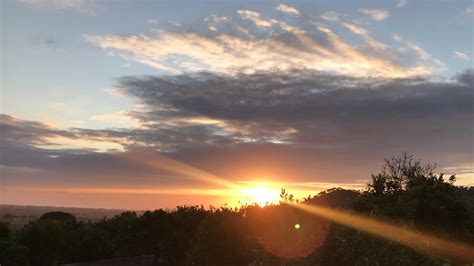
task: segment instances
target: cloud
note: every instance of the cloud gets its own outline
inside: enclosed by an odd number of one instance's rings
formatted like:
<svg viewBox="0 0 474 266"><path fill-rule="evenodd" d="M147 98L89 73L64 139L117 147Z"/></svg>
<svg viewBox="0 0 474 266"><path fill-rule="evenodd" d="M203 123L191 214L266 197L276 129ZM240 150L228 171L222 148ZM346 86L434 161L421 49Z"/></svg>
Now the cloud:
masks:
<svg viewBox="0 0 474 266"><path fill-rule="evenodd" d="M260 13L254 11L246 10L238 10L237 12L241 17L243 19L249 20L253 22L256 26L266 28L270 27L275 24L277 23L277 21L273 19L268 20L264 19L262 19Z"/></svg>
<svg viewBox="0 0 474 266"><path fill-rule="evenodd" d="M405 135L404 130L393 132L390 124L383 124L379 120L407 124L414 123L411 130L424 130L437 125L430 124L439 118L446 123L470 119L468 100L472 99L472 89L464 85L470 74L463 74L462 78L458 78L458 83L434 83L427 80L406 80L366 79L324 74L316 72L275 72L233 76L206 73L191 75L164 77L124 78L120 85L125 92L141 100L147 107L145 112L134 114L135 118L148 122L165 123L179 119L183 121L196 117L206 117L215 123L206 127L210 138L226 136L227 140L234 143L242 142L246 138L261 142L271 142L277 140L287 143L301 143L321 137L320 144L336 139L344 136L348 138L333 142L336 147L346 141L350 142L359 137L365 139L367 131L358 137L358 128L374 127L377 123L378 133L389 129L394 139L400 139L397 134ZM452 116L452 102L457 102L460 106L455 108L458 115L444 121L443 116ZM306 123L309 121L318 121L318 126ZM465 132L470 132L467 122ZM182 124L175 124L179 129ZM455 127L465 127L460 124Z"/></svg>
<svg viewBox="0 0 474 266"><path fill-rule="evenodd" d="M329 12L325 12L321 17L326 20L331 21L338 21L341 16L342 15L334 11L327 11Z"/></svg>
<svg viewBox="0 0 474 266"><path fill-rule="evenodd" d="M107 122L109 126L114 125L122 127L140 127L141 125L132 119L128 116L126 111L122 110L117 112L104 114L100 114L94 115L88 119L92 121L96 121Z"/></svg>
<svg viewBox="0 0 474 266"><path fill-rule="evenodd" d="M472 14L473 10L473 7L472 6L468 6L462 10L461 15L461 16L465 16L471 14Z"/></svg>
<svg viewBox="0 0 474 266"><path fill-rule="evenodd" d="M217 31L219 27L220 27L225 23L229 22L231 20L227 17L221 16L212 15L210 16L205 18L204 21L207 22L208 26L208 29L211 31Z"/></svg>
<svg viewBox="0 0 474 266"><path fill-rule="evenodd" d="M125 59L142 63L169 74L176 74L203 71L209 71L228 74L235 73L251 73L259 71L273 71L293 69L305 69L357 76L402 77L428 75L432 72L431 66L420 62L402 62L397 59L398 51L391 50L389 46L369 35L367 30L352 23L345 23L352 33L362 37L367 46L362 49L346 40L327 25L317 20L312 20L300 25L295 25L288 22L262 18L258 12L240 9L239 14L246 20L250 20L253 25L240 25L230 18L210 17L206 20L208 31L204 33L190 30L184 31L160 30L150 34L130 35L119 35L85 36L89 42Z"/></svg>
<svg viewBox="0 0 474 266"><path fill-rule="evenodd" d="M239 10L235 17L212 15L204 19L202 27L167 25L146 34L102 35L85 35L89 42L128 61L135 61L160 70L159 75L121 77L110 93L135 100L137 104L134 110L92 115L91 121L113 121L113 127L102 129L80 128L59 129L37 121L28 121L0 114L0 166L2 173L11 185L65 186L89 183L93 186L139 186L161 188L183 186L203 186L203 182L185 179L178 174L152 168L139 162L153 160L162 155L199 168L229 180L277 179L305 183L312 181L340 183L366 179L377 169L382 159L406 151L430 161L436 161L445 169L471 163L473 146L472 109L474 71L467 70L454 76L449 82L432 79L432 73L446 66L417 44L394 34L392 43L381 42L361 21L349 21L345 15L331 11L324 13L321 20L311 17L302 21L284 15L274 19L250 10ZM378 21L386 19L389 15L387 11L362 9L363 13ZM298 15L291 6L279 5L278 11ZM65 107L60 103L51 103L49 108L58 109ZM53 8L74 8L64 2ZM401 53L396 46L406 50Z"/></svg>
<svg viewBox="0 0 474 266"><path fill-rule="evenodd" d="M106 187L111 188L124 187L141 186L151 189L158 186L163 189L178 184L192 186L203 186L202 182L190 180L184 180L171 173L152 168L129 158L126 155L134 151L134 155L146 155L135 152L131 146L126 150L112 150L100 151L100 143L114 143L118 145L128 142L124 137L132 139L133 135L126 129L114 129L113 133L107 134L106 130L98 131L83 129L60 130L45 125L39 122L21 120L7 115L1 114L0 119L0 130L2 137L0 141L0 168L3 185L8 187L15 186L27 186L33 188L40 186L53 188L58 186L83 187L86 183L92 187ZM80 145L72 148L69 142L65 146L55 147L58 143L58 139L66 139ZM98 142L92 145L94 149L88 148L87 141L94 141Z"/></svg>
<svg viewBox="0 0 474 266"><path fill-rule="evenodd" d="M98 7L96 0L20 0L25 4L32 7L39 8L65 9L72 9L77 10L81 12L94 14L97 11Z"/></svg>
<svg viewBox="0 0 474 266"><path fill-rule="evenodd" d="M397 6L395 7L400 8L406 5L407 1L408 0L400 0L397 4Z"/></svg>
<svg viewBox="0 0 474 266"><path fill-rule="evenodd" d="M280 4L276 7L276 11L277 10L281 12L293 15L298 15L301 13L295 8L284 4Z"/></svg>
<svg viewBox="0 0 474 266"><path fill-rule="evenodd" d="M470 86L472 88L474 84L474 70L472 69L468 69L464 71L456 75L455 74L454 80L458 81L457 82L466 86Z"/></svg>
<svg viewBox="0 0 474 266"><path fill-rule="evenodd" d="M423 79L367 79L325 74L317 72L292 71L249 74L234 76L206 73L165 77L131 77L121 80L120 86L125 94L138 98L146 107L144 112L133 113L134 118L152 126L139 130L130 131L125 134L131 143L138 143L181 154L184 150L223 149L236 145L241 146L276 145L290 149L306 149L309 153L320 154L333 158L341 155L366 157L373 156L379 151L381 157L403 151L408 151L435 157L435 154L455 154L454 158L468 160L472 146L470 142L473 133L471 128L472 118L470 104L473 98L472 81L472 72L465 72L457 76L453 83L434 82ZM116 137L117 132L102 132L105 136ZM440 144L439 138L446 140Z"/></svg>
<svg viewBox="0 0 474 266"><path fill-rule="evenodd" d="M464 53L458 51L454 51L453 56L454 58L467 61L470 60L470 57Z"/></svg>
<svg viewBox="0 0 474 266"><path fill-rule="evenodd" d="M0 143L2 145L8 146L27 145L33 147L49 149L60 149L83 150L103 152L112 149L121 150L122 146L115 142L104 139L96 138L86 139L81 137L78 133L73 130L61 130L51 127L39 122L21 120L8 115L0 114L0 129L2 136Z"/></svg>
<svg viewBox="0 0 474 266"><path fill-rule="evenodd" d="M350 23L343 23L343 25L347 28L353 33L362 37L366 44L368 44L374 51L379 52L383 52L390 55L390 51L386 51L388 50L388 45L379 41L375 40L374 38L370 36L368 30L357 25Z"/></svg>
<svg viewBox="0 0 474 266"><path fill-rule="evenodd" d="M73 138L74 134L64 130L57 130L51 127L39 122L29 121L20 120L8 115L0 114L0 130L2 134L1 143L17 144L19 143L31 145L40 144L45 144L47 143L46 139L53 137L66 137Z"/></svg>
<svg viewBox="0 0 474 266"><path fill-rule="evenodd" d="M360 12L371 17L373 20L377 21L381 21L387 19L390 15L388 12L388 11L381 9L359 9L359 13Z"/></svg>
<svg viewBox="0 0 474 266"><path fill-rule="evenodd" d="M442 71L446 70L446 64L443 62L435 58L430 54L423 49L417 44L407 40L403 39L400 35L394 33L393 38L393 39L400 44L414 52L418 57L421 61L425 62L425 64L430 65L432 69L438 71Z"/></svg>
<svg viewBox="0 0 474 266"><path fill-rule="evenodd" d="M441 168L472 163L472 145L472 110L474 70L467 70L458 74L449 82L434 81L424 78L364 78L324 73L310 70L289 70L285 71L233 75L207 72L166 76L124 77L117 84L121 94L139 101L144 108L123 114L140 121L142 126L138 128L114 128L97 130L84 128L60 130L38 122L21 120L4 114L0 120L1 141L0 139L2 173L10 185L77 186L86 182L92 186L121 187L125 186L155 188L204 186L204 183L164 171L158 171L140 163L149 159L131 154L140 147L154 153L158 153L229 180L247 180L267 178L275 180L287 180L291 177L293 182L353 182L354 178L365 179L380 166L381 159L405 151L412 152L426 160L438 162ZM88 141L114 143L124 148L116 150L93 150L83 143ZM54 147L59 138L86 146L82 147L66 145Z"/></svg>

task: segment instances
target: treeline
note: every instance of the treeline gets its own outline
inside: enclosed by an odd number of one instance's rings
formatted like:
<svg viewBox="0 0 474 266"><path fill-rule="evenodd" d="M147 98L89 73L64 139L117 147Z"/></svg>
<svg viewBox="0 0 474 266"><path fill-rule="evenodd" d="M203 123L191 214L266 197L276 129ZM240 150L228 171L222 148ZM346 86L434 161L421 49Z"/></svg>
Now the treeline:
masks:
<svg viewBox="0 0 474 266"><path fill-rule="evenodd" d="M51 265L156 254L155 265L441 265L446 262L465 263L419 253L405 246L340 225L307 213L286 204L263 206L242 206L238 208L205 208L201 206L183 206L169 212L162 210L148 211L139 216L133 212L125 212L112 218L94 222L79 222L71 215L59 212L46 214L16 231L10 231L7 224L0 224L0 265ZM474 188L454 186L455 176L434 175L434 166L422 163L405 154L400 157L387 160L381 172L374 175L364 191L355 191L335 188L305 199L305 203L334 208L359 213L451 239L474 244ZM282 191L282 202L295 200L289 193Z"/></svg>

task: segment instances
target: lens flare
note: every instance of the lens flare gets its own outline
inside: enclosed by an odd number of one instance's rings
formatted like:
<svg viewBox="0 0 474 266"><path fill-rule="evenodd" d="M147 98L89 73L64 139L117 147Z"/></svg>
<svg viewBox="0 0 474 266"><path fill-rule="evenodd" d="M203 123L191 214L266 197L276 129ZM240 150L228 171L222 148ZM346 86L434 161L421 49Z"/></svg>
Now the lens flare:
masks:
<svg viewBox="0 0 474 266"><path fill-rule="evenodd" d="M289 259L302 258L307 256L315 252L325 243L331 224L331 222L326 219L318 217L304 211L285 205L269 205L262 208L255 206L246 209L246 214L245 218L249 223L251 230L253 236L264 250L276 256ZM304 227L299 223L304 220Z"/></svg>
<svg viewBox="0 0 474 266"><path fill-rule="evenodd" d="M255 215L260 216L268 216L258 222L257 238L262 245L270 252L283 257L292 258L308 255L322 245L327 235L330 224L327 222L331 221L393 241L427 254L433 256L448 258L464 262L474 262L474 246L472 245L445 239L425 233L420 232L360 215L320 206L310 205L302 203L286 203L290 206L321 218L315 225L302 227L294 221L288 221L292 216L281 217L280 212L275 212L265 215L265 211L272 212L274 206L269 206L260 209ZM172 172L181 176L226 187L233 190L242 189L239 185L196 168L172 159L149 152L130 152L127 156L136 162L152 168ZM305 230L315 230L310 234L317 237L309 239L302 239ZM269 197L264 193L256 193L256 198L266 201ZM289 237L293 238L293 247L288 250L288 241ZM311 221L316 219L312 218L298 220ZM293 224L298 234L289 226ZM288 228L294 233L289 233Z"/></svg>
<svg viewBox="0 0 474 266"><path fill-rule="evenodd" d="M397 242L421 252L434 256L448 258L464 262L474 262L474 246L449 240L444 239L431 235L392 224L380 221L375 219L352 213L342 211L325 207L310 205L302 203L290 203L289 205L296 208L343 225L347 226L393 241Z"/></svg>

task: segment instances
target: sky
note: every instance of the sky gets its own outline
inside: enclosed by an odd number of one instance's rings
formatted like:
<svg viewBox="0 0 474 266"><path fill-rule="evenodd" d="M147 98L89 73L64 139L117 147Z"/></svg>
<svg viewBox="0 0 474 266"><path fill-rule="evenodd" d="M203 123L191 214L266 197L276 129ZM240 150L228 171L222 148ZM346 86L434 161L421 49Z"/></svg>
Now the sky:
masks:
<svg viewBox="0 0 474 266"><path fill-rule="evenodd" d="M360 190L381 167L384 159L406 152L424 161L436 163L438 172L457 175L457 185L474 185L474 94L473 45L474 5L471 1L191 1L7 0L1 2L0 177L0 203L17 204L138 209L169 208L182 204L233 205L253 198L274 200L282 186L300 198L336 186Z"/></svg>

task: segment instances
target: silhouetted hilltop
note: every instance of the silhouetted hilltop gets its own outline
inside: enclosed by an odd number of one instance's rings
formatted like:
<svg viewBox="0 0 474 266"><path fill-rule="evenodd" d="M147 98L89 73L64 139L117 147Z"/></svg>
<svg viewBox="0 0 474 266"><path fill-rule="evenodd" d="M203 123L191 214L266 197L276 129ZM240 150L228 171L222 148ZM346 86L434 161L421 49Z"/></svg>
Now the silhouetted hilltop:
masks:
<svg viewBox="0 0 474 266"><path fill-rule="evenodd" d="M346 209L352 209L354 206L354 204L360 196L360 192L356 191L339 188L334 188L327 190L320 193L318 195L307 200L305 202L309 204L321 205L333 208Z"/></svg>
<svg viewBox="0 0 474 266"><path fill-rule="evenodd" d="M45 222L50 221L71 222L76 222L76 218L75 216L71 214L66 212L57 211L55 212L48 212L42 215L38 220L41 221Z"/></svg>
<svg viewBox="0 0 474 266"><path fill-rule="evenodd" d="M206 209L202 206L179 206L173 210L157 210L140 213L127 211L105 219L91 220L76 220L58 210L45 215L42 219L34 219L17 230L13 230L5 223L0 223L0 265L51 265L90 262L129 262L135 260L129 258L154 258L157 265L354 265L433 265L473 263L472 255L463 252L461 257L455 250L449 250L450 254L433 252L432 242L428 237L422 250L413 248L409 243L382 237L378 234L331 219L327 216L305 210L290 193L283 189L281 195L281 203L262 207L258 205L247 205L236 208L223 207ZM468 247L474 243L474 196L472 187L459 187L454 185L456 179L454 175L447 177L435 173L432 165L423 163L405 154L400 157L389 159L379 173L373 175L365 190L357 191L334 188L304 200L305 207L313 205L326 206L368 220L386 222L398 228L405 228L417 233L427 233Z"/></svg>

